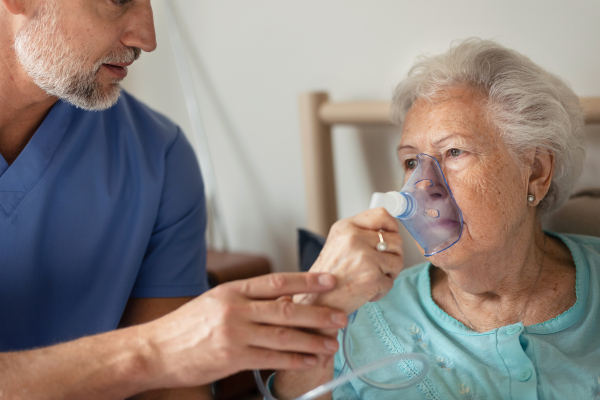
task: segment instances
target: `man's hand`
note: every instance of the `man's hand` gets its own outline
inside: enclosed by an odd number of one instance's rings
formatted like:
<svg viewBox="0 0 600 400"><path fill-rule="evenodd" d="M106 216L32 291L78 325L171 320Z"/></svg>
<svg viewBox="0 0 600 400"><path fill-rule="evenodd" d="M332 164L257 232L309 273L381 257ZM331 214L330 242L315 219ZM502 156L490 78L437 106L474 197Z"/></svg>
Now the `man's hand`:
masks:
<svg viewBox="0 0 600 400"><path fill-rule="evenodd" d="M335 286L335 278L328 274L295 273L291 274L273 274L253 279L237 281L221 285L192 300L173 312L153 321L40 349L0 354L0 397L21 400L71 399L104 400L122 399L153 389L197 386L204 385L244 369L297 369L308 368L315 364L317 354L333 354L338 346L335 338L304 332L304 328L314 329L339 328L346 325L346 314L329 308L295 304L277 299L281 296L328 291Z"/></svg>
<svg viewBox="0 0 600 400"><path fill-rule="evenodd" d="M347 319L343 312L324 307L294 304L288 301L278 301L278 297L304 293L316 293L331 290L335 285L335 278L328 274L314 274L290 273L286 274L272 274L252 279L222 284L184 305L176 311L156 320L140 326L140 333L148 344L150 373L156 387L179 387L205 384L242 370L253 369L305 369L316 365L316 354L333 355L338 347L336 338L307 332L303 329L337 329L346 325Z"/></svg>

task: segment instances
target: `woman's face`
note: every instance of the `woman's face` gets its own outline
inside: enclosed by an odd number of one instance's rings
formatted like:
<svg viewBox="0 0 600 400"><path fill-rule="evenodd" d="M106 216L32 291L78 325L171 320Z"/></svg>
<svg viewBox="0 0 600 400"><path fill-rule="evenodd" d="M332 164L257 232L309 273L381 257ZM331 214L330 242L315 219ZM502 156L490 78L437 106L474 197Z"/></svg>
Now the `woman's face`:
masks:
<svg viewBox="0 0 600 400"><path fill-rule="evenodd" d="M486 97L467 87L456 87L435 98L433 104L420 99L415 102L406 115L398 152L399 158L408 178L415 165L413 161L419 153L429 154L438 160L456 201L462 212L464 223L461 239L452 247L430 258L433 263L444 268L454 268L468 261L480 262L489 259L488 255L510 250L519 237L528 217L527 194L527 176L511 156L496 129L487 119L484 107Z"/></svg>

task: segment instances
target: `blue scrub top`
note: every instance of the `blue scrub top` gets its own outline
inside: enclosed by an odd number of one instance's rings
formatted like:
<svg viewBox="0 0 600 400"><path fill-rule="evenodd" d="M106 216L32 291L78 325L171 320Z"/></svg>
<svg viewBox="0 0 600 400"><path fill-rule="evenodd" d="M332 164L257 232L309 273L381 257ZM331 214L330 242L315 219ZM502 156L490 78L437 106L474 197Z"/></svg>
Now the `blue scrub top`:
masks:
<svg viewBox="0 0 600 400"><path fill-rule="evenodd" d="M204 237L206 214L202 179L193 151L179 128L163 116L153 111L124 92L115 106L103 112L84 111L62 101L56 103L24 150L10 167L0 156L0 351L16 350L48 345L116 328L129 297L170 297L199 295L207 289L205 266L206 251Z"/></svg>

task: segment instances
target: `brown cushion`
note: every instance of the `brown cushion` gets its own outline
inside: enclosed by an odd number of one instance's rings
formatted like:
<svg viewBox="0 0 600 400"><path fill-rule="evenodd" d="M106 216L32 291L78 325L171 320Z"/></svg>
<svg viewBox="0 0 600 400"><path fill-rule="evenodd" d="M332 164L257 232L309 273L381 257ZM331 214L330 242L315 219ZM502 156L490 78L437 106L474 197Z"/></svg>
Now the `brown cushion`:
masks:
<svg viewBox="0 0 600 400"><path fill-rule="evenodd" d="M210 288L222 283L240 279L245 279L269 273L271 272L271 266L269 260L265 257L261 255L233 252L226 252L211 250L209 249L207 253L207 265L206 267Z"/></svg>
<svg viewBox="0 0 600 400"><path fill-rule="evenodd" d="M600 237L600 188L587 188L577 192L558 210L545 216L543 220L544 229L565 233L571 233L595 236Z"/></svg>

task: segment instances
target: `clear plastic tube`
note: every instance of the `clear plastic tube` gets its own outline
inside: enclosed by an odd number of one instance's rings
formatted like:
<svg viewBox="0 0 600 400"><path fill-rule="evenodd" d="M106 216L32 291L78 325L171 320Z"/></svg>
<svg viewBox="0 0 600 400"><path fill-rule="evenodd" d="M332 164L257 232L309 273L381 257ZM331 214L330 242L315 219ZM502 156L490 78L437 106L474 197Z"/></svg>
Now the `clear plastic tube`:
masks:
<svg viewBox="0 0 600 400"><path fill-rule="evenodd" d="M409 353L399 354L378 360L361 367L356 367L353 361L352 354L352 345L351 338L348 332L350 329L345 329L343 335L343 350L346 363L351 371L361 380L367 384L373 387L384 390L397 390L412 386L420 381L425 377L429 370L429 363L425 355L417 353ZM366 376L367 373L393 363L401 360L416 360L423 364L421 372L407 381L390 384L383 383L372 380ZM345 381L339 383L345 383Z"/></svg>
<svg viewBox="0 0 600 400"><path fill-rule="evenodd" d="M425 355L417 353L411 353L399 354L380 359L360 367L356 367L352 359L352 345L349 330L354 321L355 313L349 317L350 323L343 332L342 346L346 362L339 377L316 388L292 400L310 400L316 398L336 389L339 386L353 379L358 378L373 387L384 390L397 390L411 386L422 380L428 372L429 368L429 363ZM368 373L402 360L414 360L419 362L424 365L420 373L407 381L394 384L387 384L374 381L366 377ZM254 369L254 375L256 383L262 395L268 400L277 400L270 392L263 382L259 371ZM344 373L347 368L351 371L346 374Z"/></svg>
<svg viewBox="0 0 600 400"><path fill-rule="evenodd" d="M209 243L220 250L228 250L228 237L222 216L220 199L212 161L209 149L208 141L204 126L197 96L191 72L185 51L181 33L175 11L176 0L167 0L163 2L165 19L168 35L171 43L183 93L189 117L194 140L194 148L201 167L205 190L205 195L210 216L208 220L209 227L207 231Z"/></svg>

